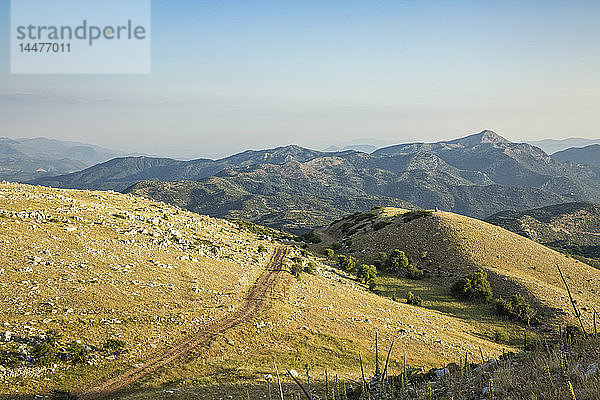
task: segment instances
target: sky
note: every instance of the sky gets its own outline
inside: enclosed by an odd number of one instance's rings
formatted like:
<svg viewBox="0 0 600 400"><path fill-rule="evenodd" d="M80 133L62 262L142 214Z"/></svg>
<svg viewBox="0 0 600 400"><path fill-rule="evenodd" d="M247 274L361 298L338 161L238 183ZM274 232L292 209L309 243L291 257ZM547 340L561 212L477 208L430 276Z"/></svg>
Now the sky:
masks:
<svg viewBox="0 0 600 400"><path fill-rule="evenodd" d="M119 150L175 157L218 157L244 150L294 144L321 149L333 144L352 142L395 143L451 139L490 129L513 141L574 137L600 138L600 111L599 1L454 1L402 0L338 1L238 1L152 0L152 73L140 75L22 75L10 73L10 0L0 0L0 137L47 137L88 142Z"/></svg>

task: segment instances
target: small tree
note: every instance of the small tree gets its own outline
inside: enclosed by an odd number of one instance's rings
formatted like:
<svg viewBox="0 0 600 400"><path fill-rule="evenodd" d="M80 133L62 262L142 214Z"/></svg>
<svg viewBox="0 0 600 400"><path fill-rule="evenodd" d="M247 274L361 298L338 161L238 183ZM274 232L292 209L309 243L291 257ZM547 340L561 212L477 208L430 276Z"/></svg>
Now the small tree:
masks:
<svg viewBox="0 0 600 400"><path fill-rule="evenodd" d="M387 270L397 273L399 273L405 270L409 264L408 258L404 252L396 249L387 257L385 265Z"/></svg>
<svg viewBox="0 0 600 400"><path fill-rule="evenodd" d="M338 257L338 262L341 269L347 272L353 272L356 267L357 261L354 257L350 256L340 255Z"/></svg>
<svg viewBox="0 0 600 400"><path fill-rule="evenodd" d="M456 297L471 300L480 300L486 302L492 300L493 293L490 285L488 281L486 272L480 269L467 277L461 279L453 284L451 288L452 294Z"/></svg>
<svg viewBox="0 0 600 400"><path fill-rule="evenodd" d="M258 249L257 247L257 252L259 253L263 253L267 251L267 249L263 244L259 244Z"/></svg>
<svg viewBox="0 0 600 400"><path fill-rule="evenodd" d="M290 268L290 272L299 282L301 279L301 273L303 270L302 264L298 263L293 263L291 267Z"/></svg>
<svg viewBox="0 0 600 400"><path fill-rule="evenodd" d="M356 271L357 280L362 283L370 286L375 283L375 280L377 275L377 271L375 266L373 265L361 264Z"/></svg>
<svg viewBox="0 0 600 400"><path fill-rule="evenodd" d="M417 295L415 295L411 292L413 291L409 291L406 298L406 303L411 305L420 306L422 305L422 298Z"/></svg>
<svg viewBox="0 0 600 400"><path fill-rule="evenodd" d="M409 264L406 266L407 276L411 279L419 280L424 278L424 274L423 270L418 269L414 264Z"/></svg>
<svg viewBox="0 0 600 400"><path fill-rule="evenodd" d="M383 252L381 252L378 254L378 258L375 262L375 266L378 268L384 268L386 264L387 258L388 258L387 253Z"/></svg>

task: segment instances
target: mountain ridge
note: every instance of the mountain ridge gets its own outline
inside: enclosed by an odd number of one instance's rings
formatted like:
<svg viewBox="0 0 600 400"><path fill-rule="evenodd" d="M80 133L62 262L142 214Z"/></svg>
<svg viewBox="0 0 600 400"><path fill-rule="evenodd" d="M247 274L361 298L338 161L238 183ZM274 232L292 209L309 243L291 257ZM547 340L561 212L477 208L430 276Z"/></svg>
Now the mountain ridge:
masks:
<svg viewBox="0 0 600 400"><path fill-rule="evenodd" d="M526 209L572 201L600 202L600 168L559 162L535 146L524 143L512 143L489 129L462 138L434 143L412 143L389 146L368 154L352 150L330 153L307 149L294 145L262 150L250 150L217 160L202 159L187 161L167 159L119 159L67 175L35 180L31 183L64 188L113 190L131 193L143 192L161 196L159 188L169 186L157 181L188 181L186 185L169 185L183 187L184 193L163 195L161 199L198 210L200 193L205 203L201 208L221 217L230 217L234 208L224 211L219 193L226 193L231 202L246 210L240 213L252 221L275 227L289 227L296 231L311 229L324 222L326 215L340 216L360 209L333 206L337 195L346 203L356 196L369 201L360 204L398 206L405 202L423 208L438 208L480 218L511 208ZM284 210L288 222L278 225L274 215ZM298 209L305 209L309 218L299 217Z"/></svg>
<svg viewBox="0 0 600 400"><path fill-rule="evenodd" d="M118 156L125 153L112 150L99 146L85 143L70 141L63 141L41 137L21 139L14 139L6 137L0 137L0 179L18 181L27 181L44 176L64 174L68 172L80 170Z"/></svg>

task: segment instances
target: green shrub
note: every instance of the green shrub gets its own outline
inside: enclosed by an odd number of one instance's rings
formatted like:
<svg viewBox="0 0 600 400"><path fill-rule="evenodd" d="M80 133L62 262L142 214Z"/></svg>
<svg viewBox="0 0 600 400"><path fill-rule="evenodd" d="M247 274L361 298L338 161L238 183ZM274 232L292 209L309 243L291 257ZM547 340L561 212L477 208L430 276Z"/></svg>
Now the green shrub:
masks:
<svg viewBox="0 0 600 400"><path fill-rule="evenodd" d="M342 232L346 232L356 224L353 222L345 222L340 228Z"/></svg>
<svg viewBox="0 0 600 400"><path fill-rule="evenodd" d="M52 390L50 394L50 400L77 400L78 396L74 394L69 391L63 390Z"/></svg>
<svg viewBox="0 0 600 400"><path fill-rule="evenodd" d="M73 342L68 346L67 351L72 357L73 363L86 363L88 360L90 352L85 346L79 343Z"/></svg>
<svg viewBox="0 0 600 400"><path fill-rule="evenodd" d="M419 280L424 278L424 274L423 270L418 269L414 264L410 264L406 266L407 276L411 279Z"/></svg>
<svg viewBox="0 0 600 400"><path fill-rule="evenodd" d="M126 344L126 342L118 339L107 339L104 343L103 345L103 349L109 353L117 355L119 355L125 352Z"/></svg>
<svg viewBox="0 0 600 400"><path fill-rule="evenodd" d="M339 255L338 258L338 263L341 269L347 272L353 272L356 267L357 260L353 257L351 256Z"/></svg>
<svg viewBox="0 0 600 400"><path fill-rule="evenodd" d="M378 214L377 213L369 212L367 213L361 213L353 214L352 219L354 220L354 224L356 224L360 222L365 220L372 219L376 218Z"/></svg>
<svg viewBox="0 0 600 400"><path fill-rule="evenodd" d="M331 248L336 251L341 249L342 248L342 244L338 242L334 242L333 244L332 242Z"/></svg>
<svg viewBox="0 0 600 400"><path fill-rule="evenodd" d="M333 249L329 248L325 249L325 255L330 259L334 257L335 253Z"/></svg>
<svg viewBox="0 0 600 400"><path fill-rule="evenodd" d="M470 300L478 300L486 302L490 301L492 299L493 293L490 285L488 281L486 272L480 269L467 277L461 279L453 284L451 288L452 293L455 297Z"/></svg>
<svg viewBox="0 0 600 400"><path fill-rule="evenodd" d="M56 330L49 330L45 332L45 339L44 341L54 347L57 347L59 342L62 338L62 334Z"/></svg>
<svg viewBox="0 0 600 400"><path fill-rule="evenodd" d="M507 343L510 339L510 337L508 333L502 328L497 327L499 328L496 328L494 333L495 337L495 341L499 343Z"/></svg>
<svg viewBox="0 0 600 400"><path fill-rule="evenodd" d="M403 214L403 221L406 223L420 218L430 216L434 213L433 212L429 210L416 210L414 211L410 211L406 213Z"/></svg>
<svg viewBox="0 0 600 400"><path fill-rule="evenodd" d="M373 230L376 231L377 231L387 226L389 223L381 221L377 222L378 223L373 224Z"/></svg>
<svg viewBox="0 0 600 400"><path fill-rule="evenodd" d="M262 244L259 244L258 249L257 247L257 252L260 253L262 253L267 252L267 248Z"/></svg>
<svg viewBox="0 0 600 400"><path fill-rule="evenodd" d="M536 316L535 318L536 311L525 301L524 297L519 294L515 294L509 301L502 298L495 301L496 313L501 316L524 322L530 326L531 322L538 323Z"/></svg>
<svg viewBox="0 0 600 400"><path fill-rule="evenodd" d="M294 262L290 268L290 272L299 282L301 279L301 274L303 270L302 264Z"/></svg>
<svg viewBox="0 0 600 400"><path fill-rule="evenodd" d="M44 365L44 366L52 364L56 359L56 348L48 342L41 342L35 346L32 353L35 359L36 364L40 365Z"/></svg>
<svg viewBox="0 0 600 400"><path fill-rule="evenodd" d="M316 271L316 265L313 261L309 261L307 265L304 268L304 272L308 273L309 274L314 275Z"/></svg>
<svg viewBox="0 0 600 400"><path fill-rule="evenodd" d="M304 242L308 243L317 244L322 242L322 239L317 235L316 235L314 231L311 231L300 236L300 237Z"/></svg>
<svg viewBox="0 0 600 400"><path fill-rule="evenodd" d="M372 265L361 264L356 270L357 280L362 283L370 286L375 283L375 281L377 274L376 266Z"/></svg>
<svg viewBox="0 0 600 400"><path fill-rule="evenodd" d="M0 364L5 366L9 368L16 368L20 367L24 364L24 360L16 355L9 352L3 352L0 356Z"/></svg>
<svg viewBox="0 0 600 400"><path fill-rule="evenodd" d="M422 305L422 299L418 295L414 295L411 291L409 291L406 298L406 303L411 305L420 306Z"/></svg>
<svg viewBox="0 0 600 400"><path fill-rule="evenodd" d="M403 251L396 249L386 258L385 266L387 270L392 272L399 273L405 270L409 264L408 258Z"/></svg>

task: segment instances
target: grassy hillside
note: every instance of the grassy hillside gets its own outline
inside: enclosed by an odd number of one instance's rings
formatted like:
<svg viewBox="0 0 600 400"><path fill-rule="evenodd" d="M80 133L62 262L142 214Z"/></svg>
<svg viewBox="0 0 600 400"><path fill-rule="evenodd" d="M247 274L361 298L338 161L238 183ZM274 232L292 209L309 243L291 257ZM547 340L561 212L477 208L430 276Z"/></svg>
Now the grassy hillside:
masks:
<svg viewBox="0 0 600 400"><path fill-rule="evenodd" d="M449 291L450 285L461 277L479 268L486 271L493 290L497 296L508 297L518 293L526 298L546 323L565 319L573 322L573 313L557 268L561 267L579 305L583 311L583 318L589 329L592 322L592 307L600 308L598 289L600 281L600 272L592 267L504 229L478 220L446 212L428 212L411 219L407 210L384 208L360 214L335 222L328 228L316 232L326 241L318 245L322 248L329 246L334 242L343 243L342 252L353 255L364 262L374 263L379 252L389 252L394 249L399 249L407 253L412 262L428 273L429 277L418 282L388 276L380 281L380 289L392 296L395 289L405 293L408 288L424 295L425 306L459 315L459 310ZM467 318L481 321L484 316L472 313L481 312L480 308L461 313Z"/></svg>
<svg viewBox="0 0 600 400"><path fill-rule="evenodd" d="M150 360L236 311L259 276L263 273L276 244L231 222L204 217L164 204L118 193L62 190L3 183L0 187L0 286L4 297L0 307L0 332L12 332L13 339L1 343L0 394L46 393L51 387L82 391ZM404 351L411 365L436 366L464 352L494 356L512 347L493 343L491 332L482 332L467 322L438 312L394 302L374 294L336 270L317 262L316 275L303 274L300 282L287 272L279 277L266 298L254 299L266 305L247 320L233 326L210 342L131 386L128 393L153 393L154 389L175 386L189 387L224 382L257 382L265 372L271 373L273 359L283 368L299 368L307 362L318 372L327 366L356 379L358 351L362 352L367 365L373 365L372 340L376 331L387 340L396 339L397 346L391 356L396 369ZM45 365L39 365L38 345L54 341L58 355ZM106 346L107 339L124 341L124 354ZM294 250L284 264L288 270L295 256L305 265L310 261Z"/></svg>

